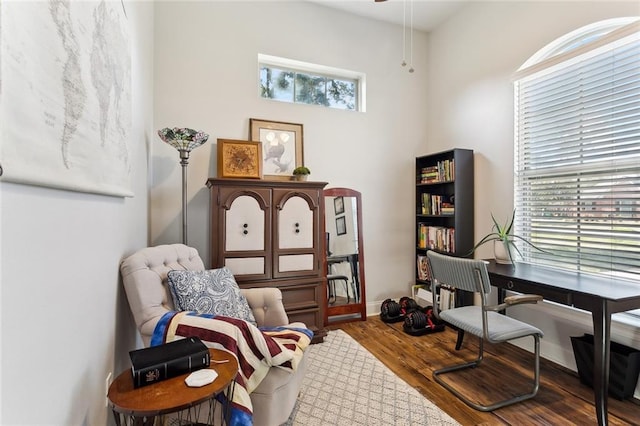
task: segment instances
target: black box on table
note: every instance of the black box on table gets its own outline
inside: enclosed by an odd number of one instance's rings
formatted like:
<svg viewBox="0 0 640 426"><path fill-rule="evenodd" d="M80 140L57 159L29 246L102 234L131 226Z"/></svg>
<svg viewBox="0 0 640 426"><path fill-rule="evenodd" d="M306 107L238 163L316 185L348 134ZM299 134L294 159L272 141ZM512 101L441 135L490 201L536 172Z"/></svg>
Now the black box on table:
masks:
<svg viewBox="0 0 640 426"><path fill-rule="evenodd" d="M189 337L168 343L147 348L130 351L130 356L132 364L132 373L134 388L140 387L183 374L209 367L210 363L210 357L209 350L198 337Z"/></svg>

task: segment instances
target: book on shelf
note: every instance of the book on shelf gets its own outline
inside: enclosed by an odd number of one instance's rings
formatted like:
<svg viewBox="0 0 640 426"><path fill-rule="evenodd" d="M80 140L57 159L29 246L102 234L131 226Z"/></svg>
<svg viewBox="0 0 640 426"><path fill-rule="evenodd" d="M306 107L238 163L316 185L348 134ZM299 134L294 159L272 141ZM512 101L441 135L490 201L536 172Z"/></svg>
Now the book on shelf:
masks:
<svg viewBox="0 0 640 426"><path fill-rule="evenodd" d="M439 310L442 311L455 308L455 289L450 287L445 286L441 286L439 292L440 290L439 297Z"/></svg>
<svg viewBox="0 0 640 426"><path fill-rule="evenodd" d="M435 165L423 167L420 169L420 173L417 180L418 182L423 184L428 183L435 183L451 181L454 179L455 173L455 165L453 159L447 159L449 160L438 161Z"/></svg>
<svg viewBox="0 0 640 426"><path fill-rule="evenodd" d="M455 209L453 204L446 202L442 202L440 208L440 210L441 214L446 215L452 215L455 213Z"/></svg>
<svg viewBox="0 0 640 426"><path fill-rule="evenodd" d="M431 199L430 194L426 193L422 193L421 196L421 213L425 215L430 214L431 208Z"/></svg>
<svg viewBox="0 0 640 426"><path fill-rule="evenodd" d="M132 373L134 388L137 388L201 369L209 367L210 363L210 357L209 350L198 337L189 337L168 343L156 346L130 351L130 357L132 364Z"/></svg>
<svg viewBox="0 0 640 426"><path fill-rule="evenodd" d="M450 228L438 226L430 226L424 223L418 223L418 248L424 249L426 248L439 251L452 253L456 251L455 242L455 228Z"/></svg>
<svg viewBox="0 0 640 426"><path fill-rule="evenodd" d="M453 200L454 196L422 193L420 199L421 204L420 209L421 214L426 215L453 215L455 211L454 209L454 205L451 201Z"/></svg>
<svg viewBox="0 0 640 426"><path fill-rule="evenodd" d="M418 279L422 281L430 281L430 272L427 255L417 255L417 265Z"/></svg>

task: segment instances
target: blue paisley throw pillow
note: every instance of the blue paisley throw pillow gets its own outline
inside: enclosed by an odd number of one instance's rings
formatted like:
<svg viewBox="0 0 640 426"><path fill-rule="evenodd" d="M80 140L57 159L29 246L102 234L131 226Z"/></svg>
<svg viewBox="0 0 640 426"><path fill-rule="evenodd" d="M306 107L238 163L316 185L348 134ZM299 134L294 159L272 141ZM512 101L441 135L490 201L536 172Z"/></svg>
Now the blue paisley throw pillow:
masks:
<svg viewBox="0 0 640 426"><path fill-rule="evenodd" d="M202 271L173 270L168 272L168 285L171 292L175 307L177 310L220 315L245 320L256 326L256 321L246 299L241 293L233 275L228 268L224 268Z"/></svg>

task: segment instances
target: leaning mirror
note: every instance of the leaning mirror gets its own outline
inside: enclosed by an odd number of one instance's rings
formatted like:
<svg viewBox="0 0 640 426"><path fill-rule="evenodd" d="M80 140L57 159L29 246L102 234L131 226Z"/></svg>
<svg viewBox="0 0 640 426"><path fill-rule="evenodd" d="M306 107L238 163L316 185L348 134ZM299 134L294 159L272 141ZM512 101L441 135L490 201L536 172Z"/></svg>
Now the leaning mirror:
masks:
<svg viewBox="0 0 640 426"><path fill-rule="evenodd" d="M362 218L361 195L358 191L346 188L330 188L324 190L325 208L325 245L327 280L326 294L325 325L341 322L360 320L366 320L364 261L362 235Z"/></svg>

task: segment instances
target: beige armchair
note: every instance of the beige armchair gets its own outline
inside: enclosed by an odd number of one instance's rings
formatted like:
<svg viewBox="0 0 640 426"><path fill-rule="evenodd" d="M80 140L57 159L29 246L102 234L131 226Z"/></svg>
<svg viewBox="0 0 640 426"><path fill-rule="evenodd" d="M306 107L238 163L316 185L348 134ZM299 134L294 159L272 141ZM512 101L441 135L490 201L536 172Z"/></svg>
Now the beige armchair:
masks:
<svg viewBox="0 0 640 426"><path fill-rule="evenodd" d="M174 309L172 299L166 283L167 273L171 270L205 270L204 264L196 249L182 244L173 244L145 248L124 259L120 266L123 282L131 310L145 346L149 345L152 334L159 319L167 312ZM304 356L298 368L293 374L279 368L272 367L266 377L250 395L253 407L254 425L259 426L279 425L286 422L294 407L306 369L306 356ZM288 318L283 306L281 291L276 288L254 288L242 290L251 308L259 326L275 326L288 325ZM294 323L299 327L305 324Z"/></svg>

